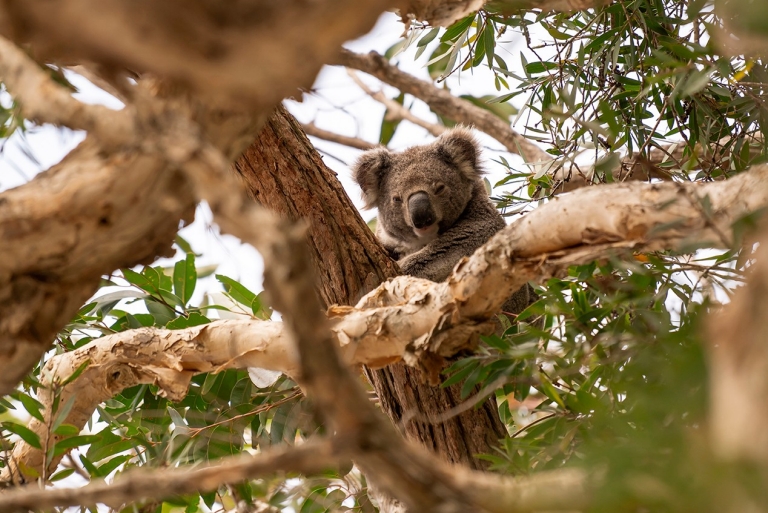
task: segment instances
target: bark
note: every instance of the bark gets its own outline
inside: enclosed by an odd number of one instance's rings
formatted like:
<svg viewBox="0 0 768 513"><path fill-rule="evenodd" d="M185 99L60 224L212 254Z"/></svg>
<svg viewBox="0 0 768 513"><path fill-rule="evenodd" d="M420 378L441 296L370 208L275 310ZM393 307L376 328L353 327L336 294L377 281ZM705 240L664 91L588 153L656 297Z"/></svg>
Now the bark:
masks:
<svg viewBox="0 0 768 513"><path fill-rule="evenodd" d="M0 194L0 238L3 242L3 256L0 263L0 394L8 394L26 374L50 346L56 335L97 288L101 276L120 268L153 261L159 255L171 256L174 252L171 245L181 219L192 219L195 201L186 179L179 173L164 171L165 162L160 158L129 152L118 152L105 156L89 138L57 165L27 185Z"/></svg>
<svg viewBox="0 0 768 513"><path fill-rule="evenodd" d="M235 163L235 168L242 177L257 202L284 217L293 220L304 219L310 224L307 239L318 278L318 293L325 307L335 304L352 304L384 280L397 275L396 266L378 245L371 231L359 216L335 175L323 162L295 119L283 107L279 107L252 144Z"/></svg>
<svg viewBox="0 0 768 513"><path fill-rule="evenodd" d="M318 292L324 306L352 304L382 281L397 274L396 268L360 217L332 171L327 168L292 116L281 108L270 120L255 142L235 164L257 201L288 219L306 219L310 222L307 237L318 281ZM385 412L396 425L400 425L404 415L418 411L415 418L403 426L406 436L432 449L448 461L476 468L484 466L474 455L491 452L505 432L493 400L486 400L480 408L474 408L443 422L434 424L421 419L436 418L442 413L461 404L460 387L439 388L425 383L422 372L398 363L384 369L367 371Z"/></svg>
<svg viewBox="0 0 768 513"><path fill-rule="evenodd" d="M252 111L268 110L300 87L309 88L321 65L336 53L343 42L360 35L374 24L380 13L393 4L385 0L329 0L314 2L294 0L275 3L262 0L246 0L235 3L176 0L157 2L150 0L75 0L53 3L43 0L9 0L0 4L0 34L30 47L39 60L49 62L77 63L90 62L101 65L117 76L128 70L142 74L149 73L185 86L201 98L225 100L229 105L249 106Z"/></svg>

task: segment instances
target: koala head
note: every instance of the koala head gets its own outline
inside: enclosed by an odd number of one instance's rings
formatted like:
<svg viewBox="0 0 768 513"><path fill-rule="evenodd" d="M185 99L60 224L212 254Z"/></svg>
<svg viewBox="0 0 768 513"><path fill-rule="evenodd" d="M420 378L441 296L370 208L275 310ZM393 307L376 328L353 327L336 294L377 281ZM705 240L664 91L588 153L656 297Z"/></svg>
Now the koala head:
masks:
<svg viewBox="0 0 768 513"><path fill-rule="evenodd" d="M398 246L405 252L415 251L428 243L454 224L466 208L478 187L484 191L480 178L483 173L478 164L479 150L478 144L468 129L459 127L446 132L430 144L410 148L398 153L391 152L385 148L379 148L363 153L353 168L354 178L361 187L366 208L379 207L377 234L385 245Z"/></svg>

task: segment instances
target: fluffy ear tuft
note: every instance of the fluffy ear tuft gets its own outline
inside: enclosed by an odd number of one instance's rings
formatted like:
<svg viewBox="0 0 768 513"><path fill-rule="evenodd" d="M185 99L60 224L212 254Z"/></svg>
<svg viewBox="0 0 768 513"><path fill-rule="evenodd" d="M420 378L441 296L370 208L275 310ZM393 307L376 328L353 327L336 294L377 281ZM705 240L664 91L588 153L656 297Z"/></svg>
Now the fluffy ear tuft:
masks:
<svg viewBox="0 0 768 513"><path fill-rule="evenodd" d="M375 207L378 202L380 190L383 178L392 165L392 155L387 149L382 147L367 151L360 156L352 168L354 179L362 189L362 196L365 203L364 209L369 209Z"/></svg>
<svg viewBox="0 0 768 513"><path fill-rule="evenodd" d="M484 173L479 165L480 146L470 129L462 126L458 126L441 135L434 143L438 151L449 158L468 179L475 180Z"/></svg>

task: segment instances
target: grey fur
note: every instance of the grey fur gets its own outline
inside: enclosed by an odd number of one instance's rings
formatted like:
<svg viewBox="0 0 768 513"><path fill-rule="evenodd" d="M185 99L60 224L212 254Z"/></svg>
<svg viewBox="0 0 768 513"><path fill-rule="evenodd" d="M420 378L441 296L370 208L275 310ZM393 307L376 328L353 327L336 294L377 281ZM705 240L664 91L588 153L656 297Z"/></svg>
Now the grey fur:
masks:
<svg viewBox="0 0 768 513"><path fill-rule="evenodd" d="M393 258L397 259L404 274L439 281L445 280L461 258L470 255L506 225L489 199L482 180L483 171L479 164L479 145L470 131L462 127L457 127L443 134L431 144L409 148L397 154L381 147L364 153L353 168L354 178L361 187L367 208L378 207L377 236ZM527 306L530 298L528 287L522 287L504 306L505 311L517 313ZM416 232L418 223L434 219L435 223L420 236ZM409 205L424 209L419 212L409 212ZM419 196L419 201L409 201L415 194ZM418 193L425 193L430 202L423 201L424 194Z"/></svg>

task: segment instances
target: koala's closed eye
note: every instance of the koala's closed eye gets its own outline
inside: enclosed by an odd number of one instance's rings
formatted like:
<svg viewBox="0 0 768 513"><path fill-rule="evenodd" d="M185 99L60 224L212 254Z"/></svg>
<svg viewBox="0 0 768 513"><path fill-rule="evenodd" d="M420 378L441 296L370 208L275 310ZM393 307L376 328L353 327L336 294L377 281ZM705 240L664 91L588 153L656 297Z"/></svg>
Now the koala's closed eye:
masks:
<svg viewBox="0 0 768 513"><path fill-rule="evenodd" d="M446 187L444 184L440 183L435 186L434 193L438 195L442 194L446 191Z"/></svg>

